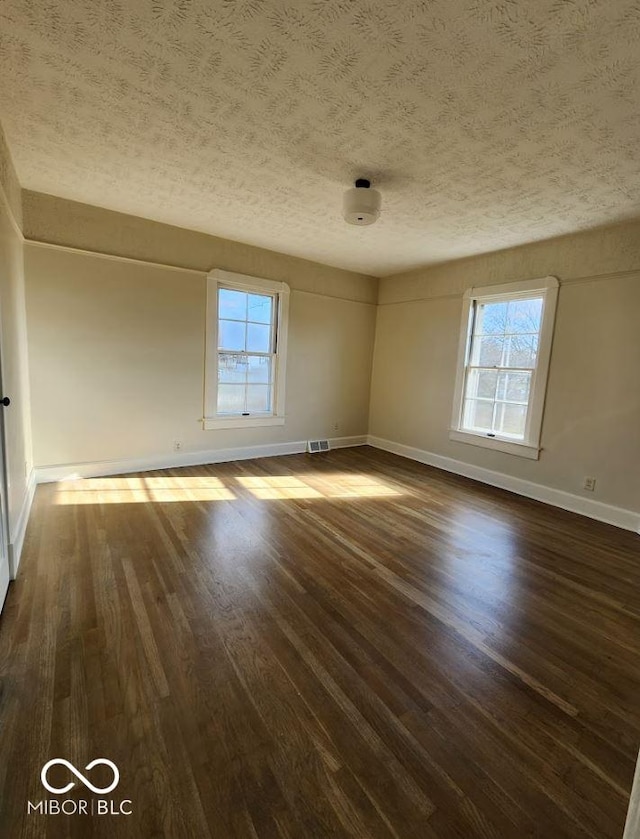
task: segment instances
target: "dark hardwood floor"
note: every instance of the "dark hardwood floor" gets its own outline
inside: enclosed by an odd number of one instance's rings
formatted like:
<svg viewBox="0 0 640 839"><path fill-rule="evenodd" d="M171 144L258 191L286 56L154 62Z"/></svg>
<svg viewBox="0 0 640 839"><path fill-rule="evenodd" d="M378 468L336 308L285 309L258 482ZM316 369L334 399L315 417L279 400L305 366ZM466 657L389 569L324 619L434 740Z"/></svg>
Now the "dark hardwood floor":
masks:
<svg viewBox="0 0 640 839"><path fill-rule="evenodd" d="M365 447L312 456L300 455L42 486L37 491L19 578L12 586L0 623L1 837L304 839L335 837L422 839L610 839L621 839L640 732L640 537ZM66 758L97 787L105 788L112 777L104 765L85 772L88 763L98 757L112 760L120 770L120 785L101 800L66 768L54 765L47 778L57 789L77 781L66 795L46 793L39 774L51 758ZM26 809L42 800L82 802L131 800L132 815L43 815Z"/></svg>

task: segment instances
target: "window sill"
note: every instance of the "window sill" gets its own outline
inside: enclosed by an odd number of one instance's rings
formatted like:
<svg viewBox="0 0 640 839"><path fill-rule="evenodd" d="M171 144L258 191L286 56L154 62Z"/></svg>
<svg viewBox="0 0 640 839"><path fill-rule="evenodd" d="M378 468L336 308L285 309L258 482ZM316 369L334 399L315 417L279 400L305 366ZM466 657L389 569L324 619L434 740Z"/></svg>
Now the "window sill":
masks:
<svg viewBox="0 0 640 839"><path fill-rule="evenodd" d="M247 417L237 416L223 418L217 417L207 417L203 418L203 428L206 430L240 428L249 428L285 425L285 416L249 416Z"/></svg>
<svg viewBox="0 0 640 839"><path fill-rule="evenodd" d="M477 446L491 449L513 455L530 459L539 460L540 447L513 441L502 438L492 437L454 429L450 429L449 438L455 441Z"/></svg>

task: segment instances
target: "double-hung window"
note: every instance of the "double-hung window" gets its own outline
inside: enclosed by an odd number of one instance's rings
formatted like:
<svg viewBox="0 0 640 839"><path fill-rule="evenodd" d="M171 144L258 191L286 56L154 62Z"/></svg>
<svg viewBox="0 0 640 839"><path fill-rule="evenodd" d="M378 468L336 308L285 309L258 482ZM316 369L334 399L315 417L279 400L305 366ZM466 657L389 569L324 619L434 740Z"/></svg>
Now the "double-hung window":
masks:
<svg viewBox="0 0 640 839"><path fill-rule="evenodd" d="M450 437L455 440L483 446L535 459L538 455L548 369L550 357L558 284L554 277L490 287L471 289L465 293L460 341L452 426Z"/></svg>
<svg viewBox="0 0 640 839"><path fill-rule="evenodd" d="M246 427L284 424L285 372L289 287L285 284L214 269L208 276L205 405L204 428Z"/></svg>

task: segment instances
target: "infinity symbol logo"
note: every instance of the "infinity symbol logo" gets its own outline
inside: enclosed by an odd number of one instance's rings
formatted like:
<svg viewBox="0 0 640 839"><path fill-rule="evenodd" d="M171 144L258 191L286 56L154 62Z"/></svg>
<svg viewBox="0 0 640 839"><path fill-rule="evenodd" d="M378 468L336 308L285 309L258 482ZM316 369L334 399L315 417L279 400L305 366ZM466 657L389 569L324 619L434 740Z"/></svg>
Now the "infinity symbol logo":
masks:
<svg viewBox="0 0 640 839"><path fill-rule="evenodd" d="M66 793L76 785L74 781L69 782L66 786L59 788L54 787L48 783L47 776L49 769L54 765L58 764L66 767L89 789L95 794L106 794L112 791L119 784L119 771L116 765L112 761L102 758L95 759L85 766L85 771L88 771L97 765L102 764L106 765L112 770L114 778L111 784L104 788L96 787L67 760L61 758L57 758L48 761L43 767L41 773L41 780L44 787L50 792L56 794L62 794Z"/></svg>

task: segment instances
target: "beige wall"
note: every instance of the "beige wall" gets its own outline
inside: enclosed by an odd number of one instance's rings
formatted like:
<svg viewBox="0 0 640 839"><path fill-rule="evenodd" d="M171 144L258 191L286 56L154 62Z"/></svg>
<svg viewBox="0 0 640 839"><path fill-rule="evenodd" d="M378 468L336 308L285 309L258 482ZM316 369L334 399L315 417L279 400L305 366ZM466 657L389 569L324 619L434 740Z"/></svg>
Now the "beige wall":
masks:
<svg viewBox="0 0 640 839"><path fill-rule="evenodd" d="M381 280L371 398L370 433L392 441L631 510L640 509L640 227L637 223L559 238ZM550 275L556 275L561 282L539 462L448 440L462 303L465 288ZM582 491L583 476L596 476L596 493Z"/></svg>
<svg viewBox="0 0 640 839"><path fill-rule="evenodd" d="M217 268L288 283L294 288L324 295L373 303L377 302L377 279L264 249L194 231L176 227L51 196L24 190L23 195L24 232L27 239L204 271Z"/></svg>
<svg viewBox="0 0 640 839"><path fill-rule="evenodd" d="M362 298L376 297L374 280L265 251L265 265L250 251L247 259L223 263L223 267L288 281L291 287L285 426L267 428L206 431L202 430L206 283L205 274L26 244L27 297L34 448L36 466L173 455L173 441L180 440L186 452L304 440L309 438L360 435L367 433L371 365L375 323L375 303L336 297L338 292ZM323 281L332 296L307 291L305 286L321 287ZM218 267L213 260L206 267Z"/></svg>
<svg viewBox="0 0 640 839"><path fill-rule="evenodd" d="M3 395L10 396L12 406L3 409L5 436L10 555L14 552L26 511L27 479L32 467L27 356L26 318L24 289L23 246L21 233L20 188L0 129L0 351Z"/></svg>
<svg viewBox="0 0 640 839"><path fill-rule="evenodd" d="M629 224L573 235L421 270L378 281L373 279L245 245L27 191L23 210L25 229L30 239L205 271L215 267L289 282L292 291L286 426L253 430L202 431L201 426L204 341L205 275L29 244L26 249L35 461L39 465L170 455L174 440L181 440L186 452L330 436L360 435L367 432L367 401L370 397L369 432L375 436L627 509L640 510L640 484L630 463L640 461L640 345L637 315L640 311L640 224ZM471 286L549 275L558 276L561 286L539 462L448 441L463 290ZM597 477L597 492L589 495L580 488L585 475ZM373 381L369 394L371 350L377 310Z"/></svg>

